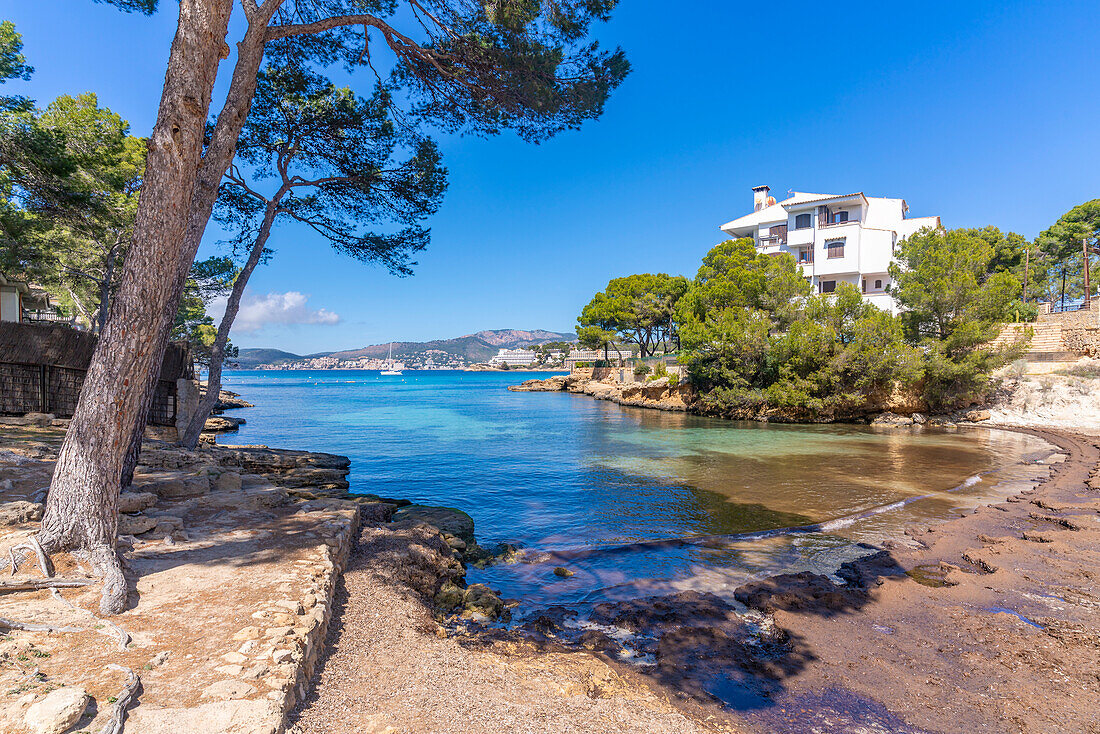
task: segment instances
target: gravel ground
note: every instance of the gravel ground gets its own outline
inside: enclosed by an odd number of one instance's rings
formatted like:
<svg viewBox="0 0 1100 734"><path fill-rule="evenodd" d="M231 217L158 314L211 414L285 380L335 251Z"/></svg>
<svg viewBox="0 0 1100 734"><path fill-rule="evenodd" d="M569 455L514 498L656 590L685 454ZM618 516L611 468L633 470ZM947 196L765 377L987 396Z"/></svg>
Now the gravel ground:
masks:
<svg viewBox="0 0 1100 734"><path fill-rule="evenodd" d="M724 726L700 723L678 710L644 684L617 671L598 658L586 653L546 653L510 643L481 644L473 638L448 636L433 619L424 597L451 564L439 536L419 525L395 523L385 527L364 527L338 595L338 621L330 634L328 652L313 683L313 691L292 717L291 734L380 734L384 732L484 733L521 732L632 732L658 734L735 731Z"/></svg>

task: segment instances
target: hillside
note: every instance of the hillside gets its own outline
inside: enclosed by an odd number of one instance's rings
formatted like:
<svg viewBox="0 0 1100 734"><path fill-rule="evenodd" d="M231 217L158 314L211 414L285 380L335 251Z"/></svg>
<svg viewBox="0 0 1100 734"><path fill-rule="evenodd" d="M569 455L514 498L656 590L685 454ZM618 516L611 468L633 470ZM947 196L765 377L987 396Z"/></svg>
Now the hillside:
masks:
<svg viewBox="0 0 1100 734"><path fill-rule="evenodd" d="M393 357L408 361L413 358L442 354L463 358L470 363L485 362L501 349L542 344L555 341L572 341L576 335L540 330L531 331L506 329L502 330L489 330L450 339L421 342L393 342ZM390 343L367 346L359 349L334 352L328 356L343 360L351 360L363 358L385 358L389 353Z"/></svg>
<svg viewBox="0 0 1100 734"><path fill-rule="evenodd" d="M541 330L525 331L527 330L502 329L500 330L484 330L468 336L477 337L486 343L501 348L517 348L523 346L536 345L559 341L576 341L576 333L564 333Z"/></svg>
<svg viewBox="0 0 1100 734"><path fill-rule="evenodd" d="M234 361L240 368L247 369L263 364L275 364L302 359L303 356L276 349L260 348L242 349Z"/></svg>
<svg viewBox="0 0 1100 734"><path fill-rule="evenodd" d="M396 359L408 362L423 362L429 358L438 364L442 361L440 357L456 358L469 363L485 362L503 348L510 349L559 341L575 341L575 334L538 330L499 329L482 331L454 338L421 342L393 342L391 355ZM363 359L385 359L390 353L390 343L382 343L355 349L307 355L303 356L275 349L241 349L236 363L246 369L262 365L272 365L324 356L343 361Z"/></svg>

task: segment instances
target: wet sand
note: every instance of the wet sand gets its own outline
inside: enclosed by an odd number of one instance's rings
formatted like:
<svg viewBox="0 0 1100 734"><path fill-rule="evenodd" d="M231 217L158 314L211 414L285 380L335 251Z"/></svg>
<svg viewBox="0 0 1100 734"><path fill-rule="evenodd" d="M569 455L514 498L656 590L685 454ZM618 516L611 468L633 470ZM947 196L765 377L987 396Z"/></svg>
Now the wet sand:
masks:
<svg viewBox="0 0 1100 734"><path fill-rule="evenodd" d="M771 612L777 624L789 632L805 666L782 682L781 691L762 706L738 712L735 717L762 731L897 731L970 732L1100 732L1100 587L1100 444L1098 438L1034 430L1066 453L1049 480L1035 489L937 526L909 528L907 535L925 546L913 550L900 543L889 554L909 575L871 579L866 596L844 609L825 604Z"/></svg>

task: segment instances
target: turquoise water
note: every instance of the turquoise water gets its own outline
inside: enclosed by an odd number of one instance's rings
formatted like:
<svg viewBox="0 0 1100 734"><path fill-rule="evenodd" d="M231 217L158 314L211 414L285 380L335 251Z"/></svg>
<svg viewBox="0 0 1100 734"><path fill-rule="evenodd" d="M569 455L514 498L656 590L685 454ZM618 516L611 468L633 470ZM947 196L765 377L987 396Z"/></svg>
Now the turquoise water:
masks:
<svg viewBox="0 0 1100 734"><path fill-rule="evenodd" d="M473 516L481 545L510 542L528 549L525 562L470 572L470 581L482 581L530 604L577 603L694 588L726 595L752 575L807 569L829 572L841 562L867 551L855 545L899 537L907 525L944 519L1004 491L1004 482L1033 477L1037 468L1027 464L1047 454L1048 444L1034 437L993 430L878 432L866 427L747 424L621 406L563 393L511 393L505 387L537 375L522 373L406 372L402 377L384 377L373 371L232 371L225 384L258 407L232 412L247 419L239 434L221 437L220 443L249 443L343 454L352 458L351 490L461 508ZM705 543L655 544L651 541L717 535ZM568 566L576 575L561 580L551 572L556 565ZM824 523L803 532L761 532Z"/></svg>

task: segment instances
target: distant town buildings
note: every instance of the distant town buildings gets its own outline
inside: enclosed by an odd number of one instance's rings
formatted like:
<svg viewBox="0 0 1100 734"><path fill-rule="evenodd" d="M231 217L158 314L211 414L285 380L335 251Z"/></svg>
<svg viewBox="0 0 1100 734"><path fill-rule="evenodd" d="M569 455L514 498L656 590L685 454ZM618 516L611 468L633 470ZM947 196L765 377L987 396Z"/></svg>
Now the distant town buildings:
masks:
<svg viewBox="0 0 1100 734"><path fill-rule="evenodd" d="M488 360L490 365L526 366L535 363L538 355L534 350L520 349L500 349L497 355Z"/></svg>
<svg viewBox="0 0 1100 734"><path fill-rule="evenodd" d="M940 227L940 217L908 218L908 206L904 199L869 197L861 192L837 195L794 192L786 199L779 201L772 197L768 186L753 187L753 212L722 225L721 229L732 238L753 237L759 252L767 254L789 253L794 257L804 275L818 293L832 293L840 282L850 283L860 290L866 300L885 310L896 312L897 306L887 290L890 280L888 270L897 242L924 227Z"/></svg>

